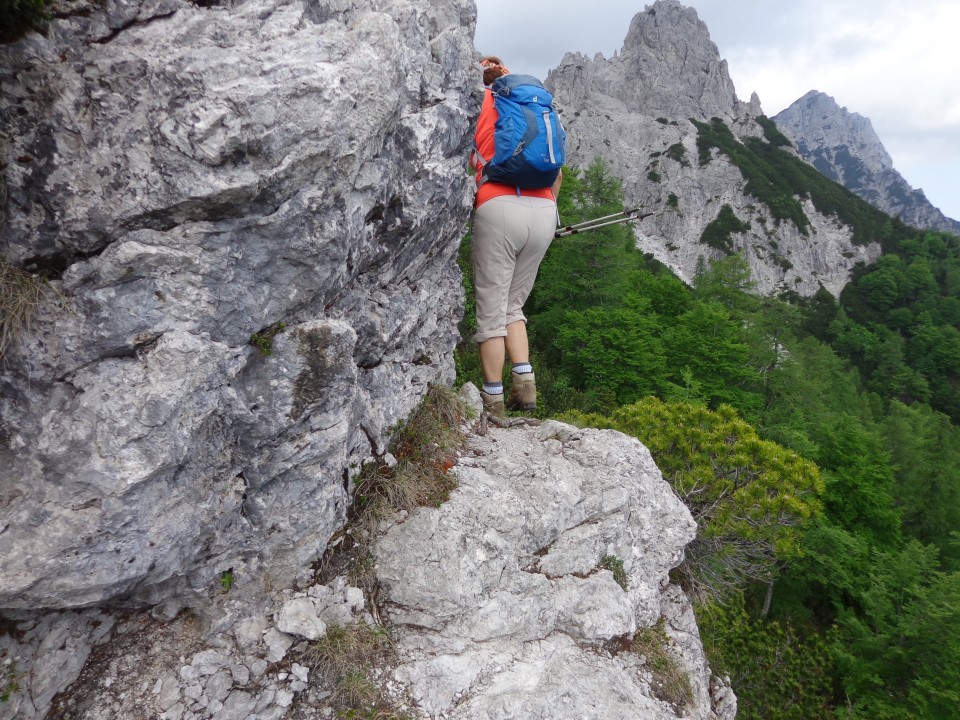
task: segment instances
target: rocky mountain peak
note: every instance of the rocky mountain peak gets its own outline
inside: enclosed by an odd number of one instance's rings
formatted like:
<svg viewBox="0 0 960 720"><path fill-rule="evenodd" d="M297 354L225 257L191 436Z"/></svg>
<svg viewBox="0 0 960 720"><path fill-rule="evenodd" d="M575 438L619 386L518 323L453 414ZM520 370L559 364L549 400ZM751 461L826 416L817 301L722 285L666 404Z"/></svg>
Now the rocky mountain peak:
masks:
<svg viewBox="0 0 960 720"><path fill-rule="evenodd" d="M699 18L695 10L684 6L676 0L658 0L633 18L622 49L609 60L598 54L592 61L580 53L568 53L548 77L548 86L561 86L575 97L566 100L578 105L599 92L616 102L620 109L652 116L709 118L716 116L731 120L749 112L760 113L759 102L754 107L738 100L725 61L720 58L717 46L711 41L707 27Z"/></svg>
<svg viewBox="0 0 960 720"><path fill-rule="evenodd" d="M893 168L892 159L884 148L869 119L838 104L834 98L822 92L811 90L774 118L777 125L795 139L798 149L802 155L809 153L811 148L820 148L844 146L856 150L866 169L876 172L882 172ZM835 176L821 168L829 176Z"/></svg>
<svg viewBox="0 0 960 720"><path fill-rule="evenodd" d="M899 173L868 118L839 105L832 97L813 89L773 118L778 127L793 140L800 155L828 177L834 180L885 212L899 217L909 225L960 233L960 222L948 218L927 199L922 190L914 189Z"/></svg>
<svg viewBox="0 0 960 720"><path fill-rule="evenodd" d="M698 262L742 251L750 265L758 291L765 294L788 291L810 296L823 287L838 295L856 262L868 262L879 253L879 246L852 244L852 231L835 218L818 213L808 199L797 200L811 228L783 220L750 191L748 179L729 155L714 149L705 154L700 129L709 135L716 122L746 146L751 141L766 142L760 100L754 92L749 103L739 100L724 60L696 11L674 0L658 0L633 18L622 49L611 59L569 53L546 80L557 99L568 134L568 163L574 167L585 167L600 156L612 174L623 181L626 204L649 209L654 215L637 228L638 246L672 268L680 277L692 282ZM747 231L731 231L728 247L716 247L703 238L708 227L719 227L731 213Z"/></svg>

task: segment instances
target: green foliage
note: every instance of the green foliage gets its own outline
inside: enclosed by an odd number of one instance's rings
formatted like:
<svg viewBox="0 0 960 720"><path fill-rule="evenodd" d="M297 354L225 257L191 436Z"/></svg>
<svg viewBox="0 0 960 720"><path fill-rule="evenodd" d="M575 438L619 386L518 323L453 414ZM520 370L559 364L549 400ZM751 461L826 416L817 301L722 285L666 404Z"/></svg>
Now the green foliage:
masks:
<svg viewBox="0 0 960 720"><path fill-rule="evenodd" d="M685 167L690 166L686 156L686 149L684 145L678 142L668 147L664 154L666 157L670 158Z"/></svg>
<svg viewBox="0 0 960 720"><path fill-rule="evenodd" d="M816 466L774 443L761 440L752 427L737 417L732 407L722 405L716 412L695 404L665 403L655 398L651 398L614 410L607 418L595 415L572 415L576 423L616 429L640 439L650 450L661 471L690 510L698 526L697 538L688 546L684 569L687 582L697 596L720 596L749 579L770 579L777 559L788 558L798 553L801 527L820 510L816 495L823 488Z"/></svg>
<svg viewBox="0 0 960 720"><path fill-rule="evenodd" d="M960 675L960 574L939 572L936 550L911 540L899 553L875 554L867 577L856 594L855 607L841 609L834 652L849 705L844 717L861 719L904 720L947 720L960 717L960 689L956 680Z"/></svg>
<svg viewBox="0 0 960 720"><path fill-rule="evenodd" d="M18 681L17 663L11 659L7 658L0 670L0 703L8 702L10 699L20 688Z"/></svg>
<svg viewBox="0 0 960 720"><path fill-rule="evenodd" d="M232 568L222 571L220 578L221 585L225 591L229 592L234 584L235 583L235 579Z"/></svg>
<svg viewBox="0 0 960 720"><path fill-rule="evenodd" d="M728 254L732 252L731 234L747 232L751 228L750 224L739 220L734 213L730 205L724 204L715 219L706 226L700 238L700 242Z"/></svg>
<svg viewBox="0 0 960 720"><path fill-rule="evenodd" d="M754 290L755 286L749 265L742 254L738 253L707 264L701 256L696 267L694 281L695 295L698 299L709 302L716 302L731 310L739 309L749 293Z"/></svg>
<svg viewBox="0 0 960 720"><path fill-rule="evenodd" d="M804 720L827 719L836 717L829 706L832 695L831 679L832 663L829 642L817 633L796 626L788 622L753 617L749 614L742 593L735 593L722 605L713 602L697 606L696 614L710 668L715 673L729 676L738 700L738 717L742 720L768 720L771 716L771 709L775 707L777 720Z"/></svg>
<svg viewBox="0 0 960 720"><path fill-rule="evenodd" d="M0 0L0 43L10 42L17 39L29 29L38 27L51 18L47 10L49 0Z"/></svg>
<svg viewBox="0 0 960 720"><path fill-rule="evenodd" d="M699 386L702 397L712 405L729 404L745 411L752 411L760 399L748 389L759 381L759 376L750 363L750 351L743 339L743 332L724 307L712 303L702 303L693 306L689 311L673 319L672 323L661 330L661 339L665 357L670 359L666 376L668 387L673 388L685 382L683 371L691 371Z"/></svg>
<svg viewBox="0 0 960 720"><path fill-rule="evenodd" d="M893 253L886 254L870 267L859 267L841 296L842 310L825 329L821 325L816 328L818 336L828 341L859 367L871 388L883 396L906 403L927 402L956 421L960 420L960 303L957 296L960 285L960 238L945 233L918 232L901 240Z"/></svg>
<svg viewBox="0 0 960 720"><path fill-rule="evenodd" d="M764 125L767 141L756 138L737 139L721 119L713 117L709 123L691 120L698 130L697 144L700 164L705 165L711 159L711 149L715 148L731 159L746 179L745 191L764 203L776 220L791 220L804 235L808 234L809 222L798 199L808 197L821 214L837 218L854 229L854 242L864 244L875 241L889 247L899 239L910 236L909 228L884 214L842 186L829 180L813 167L780 148L783 142Z"/></svg>
<svg viewBox="0 0 960 720"><path fill-rule="evenodd" d="M852 416L845 414L833 417L831 422L818 430L818 460L822 468L825 482L824 501L828 516L847 530L864 538L877 547L894 547L899 544L901 520L894 503L895 480L889 454L885 449L882 437L866 429Z"/></svg>
<svg viewBox="0 0 960 720"><path fill-rule="evenodd" d="M895 489L897 503L902 512L904 529L908 534L924 543L933 544L940 548L946 562L960 570L960 548L951 542L953 532L960 527L960 430L946 416L922 404L908 406L893 401L883 423L882 431L891 455L891 467L895 468L897 485Z"/></svg>
<svg viewBox="0 0 960 720"><path fill-rule="evenodd" d="M602 557L599 564L599 568L609 570L613 575L613 579L622 587L624 591L628 590L628 578L625 570L623 561L615 556L607 554Z"/></svg>
<svg viewBox="0 0 960 720"><path fill-rule="evenodd" d="M763 128L765 138L771 145L779 147L788 146L792 145L788 138L778 129L775 123L764 115L760 115L755 118L755 122Z"/></svg>
<svg viewBox="0 0 960 720"><path fill-rule="evenodd" d="M596 396L605 391L611 404L616 405L632 402L656 390L656 379L665 376L666 362L661 342L656 338L656 322L648 312L648 303L631 308L617 308L593 307L578 313L565 313L563 323L558 323L553 349L557 354L552 366L561 370L579 391Z"/></svg>
<svg viewBox="0 0 960 720"><path fill-rule="evenodd" d="M274 338L280 333L285 331L286 326L284 322L280 321L264 328L258 332L251 335L249 340L249 344L257 348L263 356L268 356L272 355Z"/></svg>

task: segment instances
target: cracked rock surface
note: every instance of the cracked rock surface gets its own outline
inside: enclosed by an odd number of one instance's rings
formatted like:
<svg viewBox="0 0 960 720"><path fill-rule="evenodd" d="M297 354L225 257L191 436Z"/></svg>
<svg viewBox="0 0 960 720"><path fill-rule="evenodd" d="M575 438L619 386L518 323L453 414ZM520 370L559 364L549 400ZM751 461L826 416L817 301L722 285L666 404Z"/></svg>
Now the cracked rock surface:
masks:
<svg viewBox="0 0 960 720"><path fill-rule="evenodd" d="M384 453L389 430L423 398L429 383L450 383L463 295L455 258L469 215L470 181L463 168L480 96L472 34L476 9L466 0L444 3L427 0L250 0L220 4L165 0L113 0L69 5L46 31L0 47L0 107L0 165L5 193L2 256L16 266L49 274L63 301L38 307L30 332L7 350L0 372L0 611L167 603L167 616L218 584L223 573L289 588L344 522L349 477L364 459Z"/></svg>
<svg viewBox="0 0 960 720"><path fill-rule="evenodd" d="M325 720L339 717L331 686L311 664L310 644L336 626L385 621L391 629L396 651L369 672L383 699L405 717L440 719L540 718L546 720L632 718L734 720L737 701L727 683L710 673L689 600L667 577L695 532L693 519L660 474L643 444L616 431L584 430L551 421L505 429L476 425L453 470L460 485L443 506L399 514L385 523L376 547L379 611L344 577L256 595L235 586L212 595L201 612L183 612L165 621L134 611L63 611L37 616L11 612L0 649L22 686L0 710L22 720L124 720L141 716L169 720ZM690 689L685 701L663 690L669 680L658 665L628 645L636 630L659 627L663 646ZM625 577L619 578L600 564L611 557L622 562Z"/></svg>
<svg viewBox="0 0 960 720"><path fill-rule="evenodd" d="M464 719L524 718L620 718L731 717L730 710L716 709L710 674L686 598L668 582L668 571L682 560L683 547L694 537L695 525L687 510L661 476L644 445L616 431L582 430L549 420L538 427L492 428L484 435L474 435L455 469L459 487L439 509L423 509L390 528L378 543L376 569L387 614L396 627L401 662L393 674L427 717ZM664 617L675 653L691 680L694 701L681 710L656 697L656 678L640 656L617 649L641 627L653 627ZM624 562L626 590L600 564L609 555Z"/></svg>

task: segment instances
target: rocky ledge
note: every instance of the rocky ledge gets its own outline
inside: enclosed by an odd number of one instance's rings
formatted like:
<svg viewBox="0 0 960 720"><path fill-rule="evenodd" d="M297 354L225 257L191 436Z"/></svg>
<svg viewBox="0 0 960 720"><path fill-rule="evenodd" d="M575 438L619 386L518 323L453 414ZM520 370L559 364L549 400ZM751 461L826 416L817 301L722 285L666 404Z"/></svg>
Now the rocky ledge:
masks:
<svg viewBox="0 0 960 720"><path fill-rule="evenodd" d="M253 607L228 590L213 597L203 617L220 617L212 624L186 612L165 623L146 616L88 611L47 615L41 622L24 617L5 639L7 656L32 669L10 707L18 718L41 718L50 706L60 719L108 720L145 713L163 720L263 720L333 718L335 690L311 661L311 649L336 627L384 624L392 630L393 659L370 670L382 699L407 716L465 720L522 717L551 719L624 718L733 720L737 703L729 687L709 672L689 601L667 578L696 531L692 518L660 474L644 445L616 431L584 430L550 421L505 429L475 425L452 472L459 485L445 504L397 516L385 523L375 551L379 592L376 607L343 578L273 593L265 603ZM652 662L651 649L663 654L682 690L669 690L662 663ZM643 652L632 640L646 628L655 643Z"/></svg>

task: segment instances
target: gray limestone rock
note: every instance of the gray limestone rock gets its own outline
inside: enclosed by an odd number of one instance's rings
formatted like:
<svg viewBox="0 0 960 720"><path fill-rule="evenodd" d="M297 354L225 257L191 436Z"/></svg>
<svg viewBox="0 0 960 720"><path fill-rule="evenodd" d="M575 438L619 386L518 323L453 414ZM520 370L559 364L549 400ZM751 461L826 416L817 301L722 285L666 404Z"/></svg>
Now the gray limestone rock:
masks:
<svg viewBox="0 0 960 720"><path fill-rule="evenodd" d="M728 158L715 152L708 164L700 165L696 128L691 121L722 120L738 138L760 137L764 132L754 119L763 113L755 93L749 103L738 100L725 63L695 11L674 0L658 0L634 17L622 49L611 58L567 54L545 82L554 93L568 134L568 164L583 168L600 156L613 175L623 180L626 204L654 214L634 226L639 247L673 269L685 281L692 282L699 261L722 258L725 252L699 242L704 230L728 204L738 219L751 226L746 232L731 234L732 251L741 251L750 266L759 293L793 291L809 297L822 287L838 296L856 262L870 262L880 254L879 244L853 245L851 230L802 201L811 225L806 236L790 221L779 222L768 208L746 192L746 180Z"/></svg>
<svg viewBox="0 0 960 720"><path fill-rule="evenodd" d="M688 512L658 472L647 450L637 440L613 431L581 430L551 420L540 426L503 430L491 428L485 436L475 436L455 469L459 487L439 509L421 509L391 527L376 546L376 570L389 618L397 627L400 664L392 674L427 717L506 719L523 707L527 717L549 718L676 717L673 707L659 699L644 680L641 657L612 650L642 627L654 626L682 594L667 591L667 572L681 561L684 546L696 531ZM677 655L686 671L695 676L695 696L688 717L713 718L710 677L690 612L686 619L684 650ZM623 561L626 589L601 564L609 556Z"/></svg>
<svg viewBox="0 0 960 720"><path fill-rule="evenodd" d="M183 603L216 589L227 572L237 593L300 581L344 520L350 476L367 457L384 453L390 428L409 413L432 382L450 383L462 298L455 256L469 213L470 186L463 164L479 99L472 39L473 3L423 0L249 1L206 7L180 0L130 0L94 5L51 22L49 30L0 47L0 104L18 109L0 116L5 187L3 257L19 266L49 273L64 302L38 308L31 332L8 350L0 372L0 608L71 608L104 603L168 603L168 617Z"/></svg>
<svg viewBox="0 0 960 720"><path fill-rule="evenodd" d="M843 185L885 213L899 217L908 225L945 231L960 234L960 221L948 218L927 199L922 190L913 189L894 167L890 157L868 118L843 108L830 96L818 91L811 91L772 118L779 128L792 139L800 155L828 177Z"/></svg>

